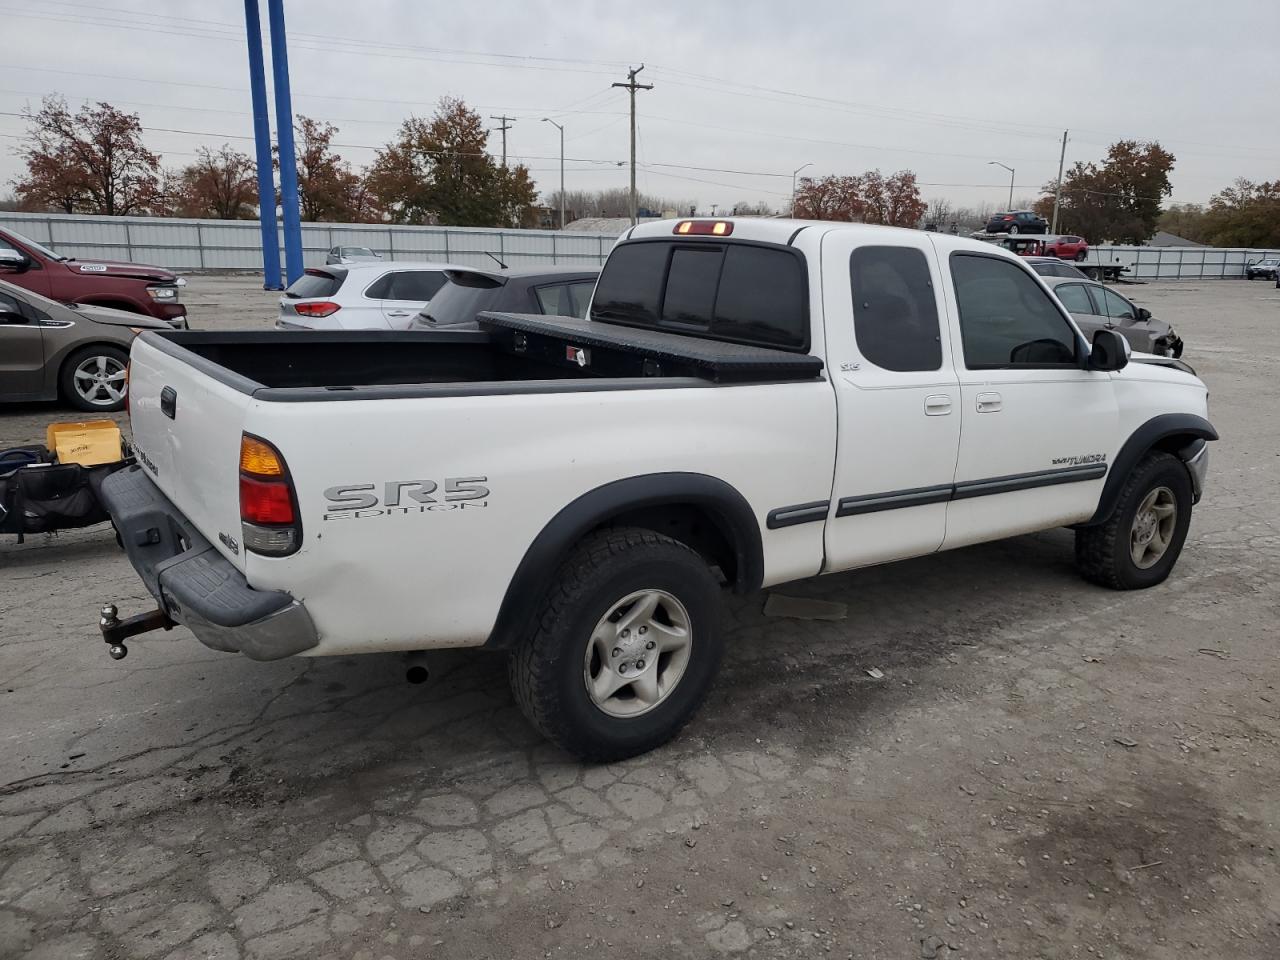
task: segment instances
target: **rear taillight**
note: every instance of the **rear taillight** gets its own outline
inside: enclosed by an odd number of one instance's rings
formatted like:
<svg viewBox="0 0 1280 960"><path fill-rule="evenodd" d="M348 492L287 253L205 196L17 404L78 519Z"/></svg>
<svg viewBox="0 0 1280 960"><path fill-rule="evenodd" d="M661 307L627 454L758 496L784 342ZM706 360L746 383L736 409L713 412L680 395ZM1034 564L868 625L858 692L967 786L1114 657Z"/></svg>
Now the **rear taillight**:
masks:
<svg viewBox="0 0 1280 960"><path fill-rule="evenodd" d="M301 303L294 304L294 309L297 314L308 317L317 318L327 317L337 312L340 308L339 304L328 301Z"/></svg>
<svg viewBox="0 0 1280 960"><path fill-rule="evenodd" d="M286 463L276 448L267 441L246 433L242 435L239 465L239 495L243 545L247 551L268 556L284 556L296 551L301 541L301 527L296 496Z"/></svg>
<svg viewBox="0 0 1280 960"><path fill-rule="evenodd" d="M1014 216L1007 215L1000 218L1004 221L1010 221L1014 220Z"/></svg>

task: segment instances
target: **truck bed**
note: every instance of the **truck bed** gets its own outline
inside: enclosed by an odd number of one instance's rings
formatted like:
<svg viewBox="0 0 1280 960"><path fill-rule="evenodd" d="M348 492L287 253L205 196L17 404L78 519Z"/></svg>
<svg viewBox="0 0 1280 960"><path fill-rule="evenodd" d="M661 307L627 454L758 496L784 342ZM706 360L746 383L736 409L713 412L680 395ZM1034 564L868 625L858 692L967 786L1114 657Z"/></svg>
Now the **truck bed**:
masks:
<svg viewBox="0 0 1280 960"><path fill-rule="evenodd" d="M291 401L355 399L510 392L547 392L566 389L591 390L643 387L796 381L820 378L823 362L810 355L568 318L518 314L480 314L480 331L395 331L310 332L274 331L210 332L199 331L149 332L142 336L151 345L227 385L262 400Z"/></svg>

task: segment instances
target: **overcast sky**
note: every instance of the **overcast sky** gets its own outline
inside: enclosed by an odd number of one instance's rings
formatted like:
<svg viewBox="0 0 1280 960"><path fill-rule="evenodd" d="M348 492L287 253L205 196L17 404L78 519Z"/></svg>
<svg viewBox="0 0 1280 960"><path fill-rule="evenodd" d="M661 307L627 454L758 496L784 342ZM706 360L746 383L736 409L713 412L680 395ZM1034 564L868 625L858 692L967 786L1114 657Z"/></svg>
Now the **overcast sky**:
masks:
<svg viewBox="0 0 1280 960"><path fill-rule="evenodd" d="M1071 128L1066 162L1098 159L1115 138L1157 139L1176 155L1173 201L1202 202L1240 175L1257 181L1280 179L1280 14L1274 0L1072 0L1064 3L943 0L780 3L761 0L659 0L610 4L576 0L453 0L447 3L403 0L286 0L294 112L337 123L343 158L363 166L409 112L427 116L442 95L459 96L483 114L515 115L507 153L527 164L545 191L558 186L559 133L539 118L549 115L565 125L568 190L627 185L627 92L610 88L630 65L647 65L639 79L655 88L639 94L639 188L668 198L727 206L741 200L786 204L794 168L811 163L801 176L909 169L917 173L925 198L946 197L958 204L1005 203L1010 179L991 159L1017 168L1015 197L1029 197L1056 175L1061 131ZM140 113L149 145L173 168L190 161L198 145L228 142L252 154L243 4L234 0L108 0L104 3L0 0L4 39L0 61L0 194L20 171L21 108L57 91L77 106L87 97Z"/></svg>

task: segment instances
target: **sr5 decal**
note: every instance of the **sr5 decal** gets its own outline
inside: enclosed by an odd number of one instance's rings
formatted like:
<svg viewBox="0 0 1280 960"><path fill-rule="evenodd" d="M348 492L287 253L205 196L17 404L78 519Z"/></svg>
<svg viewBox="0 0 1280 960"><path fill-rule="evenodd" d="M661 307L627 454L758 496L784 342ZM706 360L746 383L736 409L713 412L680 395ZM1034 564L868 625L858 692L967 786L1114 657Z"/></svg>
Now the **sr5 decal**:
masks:
<svg viewBox="0 0 1280 960"><path fill-rule="evenodd" d="M326 510L323 519L328 520L446 511L472 507L486 507L489 493L487 476L445 478L442 488L435 480L389 481L379 486L372 483L365 483L330 487L324 491Z"/></svg>

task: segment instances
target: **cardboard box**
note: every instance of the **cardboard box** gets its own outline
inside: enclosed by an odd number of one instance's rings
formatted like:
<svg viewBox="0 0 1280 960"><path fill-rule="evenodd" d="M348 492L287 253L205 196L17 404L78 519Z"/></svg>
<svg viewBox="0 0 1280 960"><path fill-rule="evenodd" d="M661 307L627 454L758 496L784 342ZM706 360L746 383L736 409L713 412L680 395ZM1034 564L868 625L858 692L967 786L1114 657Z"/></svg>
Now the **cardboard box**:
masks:
<svg viewBox="0 0 1280 960"><path fill-rule="evenodd" d="M96 420L92 421L53 423L47 427L46 445L55 455L59 463L76 463L87 466L116 462L122 459L121 431L113 420Z"/></svg>

